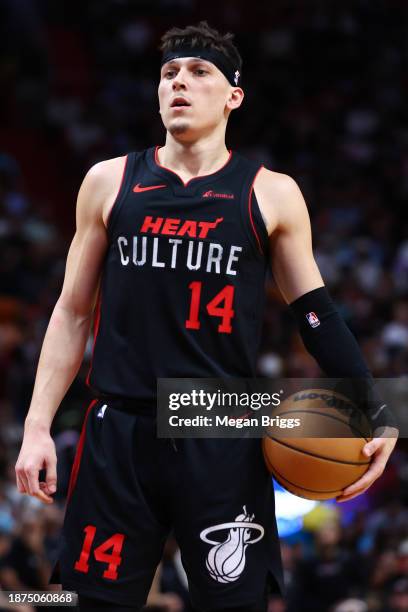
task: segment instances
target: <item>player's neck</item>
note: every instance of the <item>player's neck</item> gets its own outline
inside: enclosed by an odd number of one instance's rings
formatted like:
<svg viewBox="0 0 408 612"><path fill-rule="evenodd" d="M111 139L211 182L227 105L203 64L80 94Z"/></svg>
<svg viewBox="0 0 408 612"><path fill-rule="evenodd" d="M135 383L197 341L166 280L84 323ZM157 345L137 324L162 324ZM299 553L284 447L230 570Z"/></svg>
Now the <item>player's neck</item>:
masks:
<svg viewBox="0 0 408 612"><path fill-rule="evenodd" d="M175 140L172 136L168 134L166 140L166 145L158 150L158 157L160 164L172 170L181 176L185 182L186 181L196 176L211 174L221 168L227 161L229 157L229 152L226 147L224 138L222 141L212 141L209 139L201 140L197 142L181 143Z"/></svg>

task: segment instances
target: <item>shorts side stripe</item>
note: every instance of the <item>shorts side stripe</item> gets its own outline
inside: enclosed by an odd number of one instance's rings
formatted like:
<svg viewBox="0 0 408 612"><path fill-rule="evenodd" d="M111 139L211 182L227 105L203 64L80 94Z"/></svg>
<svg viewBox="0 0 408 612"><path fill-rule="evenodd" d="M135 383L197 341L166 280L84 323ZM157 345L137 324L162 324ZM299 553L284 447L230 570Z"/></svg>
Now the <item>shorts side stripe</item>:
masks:
<svg viewBox="0 0 408 612"><path fill-rule="evenodd" d="M67 496L67 505L69 502L72 494L77 480L85 440L87 419L89 414L94 406L98 400L94 399L90 404L87 409L83 423L80 436L71 472Z"/></svg>

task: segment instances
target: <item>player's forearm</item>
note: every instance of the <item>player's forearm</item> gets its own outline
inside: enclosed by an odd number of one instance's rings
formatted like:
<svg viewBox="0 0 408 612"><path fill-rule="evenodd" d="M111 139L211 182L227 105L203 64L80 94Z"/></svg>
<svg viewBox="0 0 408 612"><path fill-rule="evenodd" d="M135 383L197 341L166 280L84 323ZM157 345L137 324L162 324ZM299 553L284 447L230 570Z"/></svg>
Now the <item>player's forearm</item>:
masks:
<svg viewBox="0 0 408 612"><path fill-rule="evenodd" d="M27 415L25 426L31 428L35 427L49 429L56 412L64 396L75 377L80 367L89 333L92 316L80 315L64 307L58 302L55 307L48 326L41 351L30 409Z"/></svg>
<svg viewBox="0 0 408 612"><path fill-rule="evenodd" d="M301 336L306 348L315 359L321 368L329 377L347 379L354 381L350 389L357 393L361 406L365 405L374 428L389 428L397 429L397 424L391 411L375 389L374 380L357 342L353 335L337 311L325 287L321 287L306 293L291 304L291 308L298 322Z"/></svg>

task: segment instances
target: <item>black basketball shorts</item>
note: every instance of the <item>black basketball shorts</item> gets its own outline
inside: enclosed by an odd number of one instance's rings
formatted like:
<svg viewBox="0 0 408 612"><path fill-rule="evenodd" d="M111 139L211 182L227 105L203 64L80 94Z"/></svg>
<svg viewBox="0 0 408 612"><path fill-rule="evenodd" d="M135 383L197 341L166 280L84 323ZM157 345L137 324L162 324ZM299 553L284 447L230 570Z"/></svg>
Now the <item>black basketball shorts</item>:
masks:
<svg viewBox="0 0 408 612"><path fill-rule="evenodd" d="M188 579L190 596L194 607L204 612L237 606L255 605L266 597L267 589L283 590L280 550L274 511L274 499L271 478L265 467L259 439L178 439L175 443L167 439L156 439L156 419L150 415L135 414L124 410L121 400L98 400L93 401L87 410L72 472L57 568L63 588L74 591L82 595L120 604L143 607L168 534L173 531L180 547L182 560Z"/></svg>

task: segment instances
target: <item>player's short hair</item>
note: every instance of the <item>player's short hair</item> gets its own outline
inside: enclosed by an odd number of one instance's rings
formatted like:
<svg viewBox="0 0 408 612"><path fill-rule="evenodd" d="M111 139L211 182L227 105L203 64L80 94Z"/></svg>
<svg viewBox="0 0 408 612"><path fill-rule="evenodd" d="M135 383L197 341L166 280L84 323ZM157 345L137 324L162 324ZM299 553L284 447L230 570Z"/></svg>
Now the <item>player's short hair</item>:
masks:
<svg viewBox="0 0 408 612"><path fill-rule="evenodd" d="M160 49L164 54L175 51L180 47L189 46L193 48L208 49L216 50L222 54L242 73L242 59L238 50L233 42L234 34L230 33L222 34L208 25L207 21L201 21L196 25L189 25L184 28L174 27L165 32L161 39Z"/></svg>

